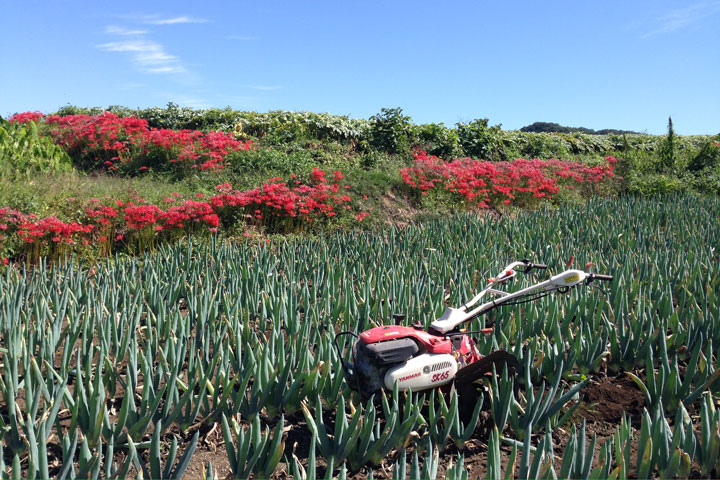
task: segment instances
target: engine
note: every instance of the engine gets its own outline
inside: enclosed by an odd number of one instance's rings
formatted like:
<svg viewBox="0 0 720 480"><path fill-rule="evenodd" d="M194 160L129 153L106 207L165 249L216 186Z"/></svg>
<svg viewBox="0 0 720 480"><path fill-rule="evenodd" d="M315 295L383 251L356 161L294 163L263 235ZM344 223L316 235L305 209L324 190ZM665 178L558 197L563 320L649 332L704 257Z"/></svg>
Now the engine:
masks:
<svg viewBox="0 0 720 480"><path fill-rule="evenodd" d="M353 352L353 379L349 383L357 388L366 398L384 388L391 391L397 381L400 390L408 390L417 391L444 385L452 382L459 365L450 351L451 345L449 340L433 338L431 343L426 343L427 332L420 332L408 327L379 327L383 336L377 340L377 332L369 331L371 335L364 334L355 344ZM399 338L385 339L389 336L399 336L404 334L409 335Z"/></svg>

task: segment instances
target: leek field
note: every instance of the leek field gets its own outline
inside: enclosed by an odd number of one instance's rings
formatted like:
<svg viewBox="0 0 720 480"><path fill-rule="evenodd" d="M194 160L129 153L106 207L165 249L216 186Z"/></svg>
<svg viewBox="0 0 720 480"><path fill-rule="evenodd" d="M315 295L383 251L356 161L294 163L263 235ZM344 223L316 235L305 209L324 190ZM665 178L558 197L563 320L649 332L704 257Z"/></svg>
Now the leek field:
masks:
<svg viewBox="0 0 720 480"><path fill-rule="evenodd" d="M720 476L720 372L717 349L720 344L720 202L718 198L686 194L671 197L592 199L574 206L492 216L464 215L376 232L349 232L302 238L289 237L260 244L213 241L164 245L140 258L111 257L93 262L73 259L30 269L4 268L0 283L0 478L347 478L703 478ZM595 272L614 275L614 281L600 289L580 288L530 304L506 308L473 322L471 330L494 326L493 333L479 337L481 354L505 348L522 364L516 376L502 372L479 388L477 399L459 401L456 394L387 392L382 398L363 402L346 387L332 339L341 330L359 331L392 321L392 313L407 313L406 322L428 324L448 307L470 298L484 279L511 260L526 258L546 264L554 274L564 270L572 258L579 269L591 261Z"/></svg>

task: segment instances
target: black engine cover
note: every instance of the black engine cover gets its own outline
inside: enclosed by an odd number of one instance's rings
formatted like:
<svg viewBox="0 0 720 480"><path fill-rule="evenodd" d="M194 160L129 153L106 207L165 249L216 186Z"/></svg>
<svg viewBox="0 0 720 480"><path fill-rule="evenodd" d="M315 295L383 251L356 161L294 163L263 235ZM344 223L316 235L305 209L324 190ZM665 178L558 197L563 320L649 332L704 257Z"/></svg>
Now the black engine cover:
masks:
<svg viewBox="0 0 720 480"><path fill-rule="evenodd" d="M356 342L354 354L354 366L358 389L364 398L380 391L384 385L384 377L387 371L395 365L405 362L420 352L420 347L412 338L401 338L370 344L366 344L360 341Z"/></svg>
<svg viewBox="0 0 720 480"><path fill-rule="evenodd" d="M397 339L364 345L365 351L375 362L379 366L391 365L406 361L416 355L420 350L417 343L411 338L401 338Z"/></svg>

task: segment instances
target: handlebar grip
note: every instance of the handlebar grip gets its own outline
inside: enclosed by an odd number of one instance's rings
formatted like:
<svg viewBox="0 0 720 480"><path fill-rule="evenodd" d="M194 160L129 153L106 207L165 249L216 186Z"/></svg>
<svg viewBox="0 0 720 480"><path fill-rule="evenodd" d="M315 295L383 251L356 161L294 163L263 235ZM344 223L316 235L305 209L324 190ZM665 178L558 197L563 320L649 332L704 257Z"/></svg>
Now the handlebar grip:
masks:
<svg viewBox="0 0 720 480"><path fill-rule="evenodd" d="M523 259L522 261L525 265L524 273L528 273L533 269L540 269L544 270L547 269L547 265L543 264L537 264L533 263L528 259Z"/></svg>
<svg viewBox="0 0 720 480"><path fill-rule="evenodd" d="M612 281L614 277L611 275L595 274L591 274L591 279L595 280L608 281Z"/></svg>

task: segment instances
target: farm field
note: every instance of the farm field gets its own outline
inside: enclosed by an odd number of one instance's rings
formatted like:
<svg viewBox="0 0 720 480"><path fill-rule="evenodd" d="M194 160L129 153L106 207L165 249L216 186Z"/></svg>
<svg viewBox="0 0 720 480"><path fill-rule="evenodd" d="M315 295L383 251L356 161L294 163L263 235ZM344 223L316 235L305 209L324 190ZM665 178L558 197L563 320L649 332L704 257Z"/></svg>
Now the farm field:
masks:
<svg viewBox="0 0 720 480"><path fill-rule="evenodd" d="M350 232L256 243L214 241L158 246L154 253L132 258L109 257L92 263L83 260L50 266L42 261L35 269L8 268L0 279L0 474L5 478L243 477L506 478L700 478L720 476L720 372L716 348L720 343L719 199L687 194L668 197L591 199L576 206L499 215L464 215L375 232ZM459 400L455 394L389 392L381 399L364 403L346 386L332 341L336 333L391 323L394 312L407 314L405 322L427 325L446 309L470 298L484 279L512 260L526 258L547 264L552 273L593 262L592 271L614 275L614 281L599 289L579 288L529 304L504 308L473 321L468 330L493 327L492 333L477 338L482 355L501 348L515 354L521 366L515 377L503 375L478 387L477 398Z"/></svg>

